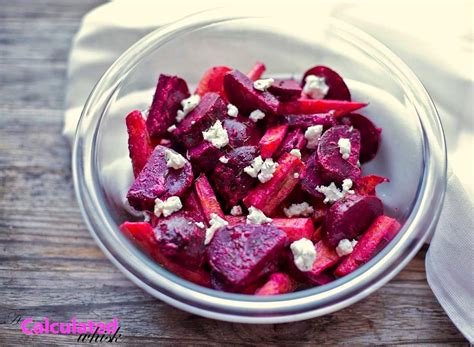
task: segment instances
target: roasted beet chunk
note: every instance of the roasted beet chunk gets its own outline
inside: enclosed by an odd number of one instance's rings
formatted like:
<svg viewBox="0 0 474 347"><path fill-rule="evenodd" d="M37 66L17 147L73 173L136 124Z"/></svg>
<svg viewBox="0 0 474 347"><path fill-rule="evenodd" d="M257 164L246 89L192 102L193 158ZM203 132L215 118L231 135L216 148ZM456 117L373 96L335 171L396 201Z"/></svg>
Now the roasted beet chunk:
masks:
<svg viewBox="0 0 474 347"><path fill-rule="evenodd" d="M187 212L176 213L164 219L160 219L154 229L159 247L161 251L165 256L179 264L193 268L200 267L204 259L204 249L205 227L196 226L197 221Z"/></svg>
<svg viewBox="0 0 474 347"><path fill-rule="evenodd" d="M320 173L318 169L318 158L316 150L308 159L306 163L306 170L304 175L301 181L301 188L308 193L313 196L317 198L321 198L324 196L316 190L317 187L323 184Z"/></svg>
<svg viewBox="0 0 474 347"><path fill-rule="evenodd" d="M227 131L229 139L229 147L235 148L245 146L254 146L258 144L261 134L256 124L247 118L242 116L235 118L227 118L223 120L223 128Z"/></svg>
<svg viewBox="0 0 474 347"><path fill-rule="evenodd" d="M380 199L374 196L363 196L355 194L349 194L343 199L336 202L327 212L325 219L324 235L327 242L331 247L336 247L341 239L347 239L352 240L361 234L372 223L375 218L383 213L383 205Z"/></svg>
<svg viewBox="0 0 474 347"><path fill-rule="evenodd" d="M258 109L265 113L275 114L277 111L279 103L275 96L267 91L261 91L254 89L252 80L238 70L234 70L226 74L224 78L224 88L227 96L230 102L238 107L239 111L245 114L248 114L254 110Z"/></svg>
<svg viewBox="0 0 474 347"><path fill-rule="evenodd" d="M291 127L303 127L305 128L316 125L322 125L326 127L330 127L335 125L336 123L334 116L330 113L323 113L319 114L296 114L288 115L284 117L287 123Z"/></svg>
<svg viewBox="0 0 474 347"><path fill-rule="evenodd" d="M131 159L133 168L134 175L136 178L146 163L153 150L148 131L146 127L146 123L142 115L141 111L135 110L128 114L126 118L126 123L128 135L128 139L129 155Z"/></svg>
<svg viewBox="0 0 474 347"><path fill-rule="evenodd" d="M217 230L207 250L209 263L214 272L219 274L220 278L232 287L241 288L258 279L259 275L267 265L277 259L283 249L286 245L288 241L286 234L282 231L271 225L253 225L247 224L245 225L228 226Z"/></svg>
<svg viewBox="0 0 474 347"><path fill-rule="evenodd" d="M120 227L121 232L140 247L151 257L167 270L187 280L206 287L210 287L211 286L209 273L202 268L189 270L188 267L184 267L165 257L161 251L156 238L156 233L149 223L143 222L139 222L135 223L131 222L125 222Z"/></svg>
<svg viewBox="0 0 474 347"><path fill-rule="evenodd" d="M209 172L213 170L218 162L219 158L224 154L221 150L216 147L209 142L206 141L188 151L188 156L193 166L193 170L197 175L201 172Z"/></svg>
<svg viewBox="0 0 474 347"><path fill-rule="evenodd" d="M193 178L192 168L190 163L186 161L184 167L176 170L167 166L165 154L168 148L161 146L157 146L154 150L145 166L128 191L127 198L131 206L138 210L152 210L156 198L165 199L171 196L180 196L191 186Z"/></svg>
<svg viewBox="0 0 474 347"><path fill-rule="evenodd" d="M212 176L212 181L218 193L227 203L226 207L230 208L239 202L243 197L247 195L256 180L244 172L244 168L249 165L250 165L253 159L258 156L258 149L254 146L243 146L230 151L226 156L228 162L224 164L220 162L217 165Z"/></svg>
<svg viewBox="0 0 474 347"><path fill-rule="evenodd" d="M341 124L352 126L360 132L361 136L361 140L360 161L362 163L368 162L374 158L378 150L381 139L381 129L376 127L369 119L362 115L353 113L346 116L341 117L339 120Z"/></svg>
<svg viewBox="0 0 474 347"><path fill-rule="evenodd" d="M226 105L220 96L216 93L207 93L202 98L196 108L192 111L177 125L177 129L173 133L180 143L182 143L187 149L192 148L200 144L203 140L202 132L207 130L219 119L223 119L227 111Z"/></svg>
<svg viewBox="0 0 474 347"><path fill-rule="evenodd" d="M400 230L401 226L396 220L386 216L379 216L374 221L360 239L356 245L352 253L342 260L341 264L335 269L335 274L340 277L345 275L355 270L359 267L366 263L385 247L394 237L398 232Z"/></svg>
<svg viewBox="0 0 474 347"><path fill-rule="evenodd" d="M351 96L348 88L341 76L333 70L325 66L316 66L305 72L301 83L304 87L305 82L305 78L309 75L314 75L318 77L323 78L325 83L329 88L325 97L326 99L337 100L342 100L351 101Z"/></svg>
<svg viewBox="0 0 474 347"><path fill-rule="evenodd" d="M357 163L359 159L360 147L360 134L358 130L350 128L351 127L343 125L341 126L335 126L324 132L319 141L317 151L321 174L323 178L329 181L341 182L348 177L354 181L360 176L361 172L360 168ZM342 149L339 142L342 139L350 141L350 152L346 160L341 153Z"/></svg>
<svg viewBox="0 0 474 347"><path fill-rule="evenodd" d="M168 129L175 121L178 109L181 109L181 101L190 96L186 82L182 79L176 76L171 76L160 74L152 104L148 114L147 123L148 131L151 136L160 136L166 134Z"/></svg>
<svg viewBox="0 0 474 347"><path fill-rule="evenodd" d="M275 273L270 276L268 281L260 288L255 292L255 295L265 296L272 295L283 294L287 293L292 292L296 289L296 283L291 277L284 273Z"/></svg>
<svg viewBox="0 0 474 347"><path fill-rule="evenodd" d="M276 154L277 159L279 157L285 153L289 153L292 149L296 149L301 150L304 146L306 140L305 139L303 131L298 128L288 132L279 148L276 153Z"/></svg>
<svg viewBox="0 0 474 347"><path fill-rule="evenodd" d="M274 95L282 101L286 101L298 99L301 95L302 89L298 82L293 79L276 79L273 84L269 87L268 91Z"/></svg>
<svg viewBox="0 0 474 347"><path fill-rule="evenodd" d="M376 187L380 184L385 182L389 182L391 181L387 178L375 175L367 175L369 176L364 176L359 178L355 183L354 188L355 192L360 195L376 195Z"/></svg>
<svg viewBox="0 0 474 347"><path fill-rule="evenodd" d="M284 138L286 134L288 127L287 125L276 125L278 126L269 127L263 136L260 140L259 144L262 158L264 159L271 158L273 154L277 149Z"/></svg>

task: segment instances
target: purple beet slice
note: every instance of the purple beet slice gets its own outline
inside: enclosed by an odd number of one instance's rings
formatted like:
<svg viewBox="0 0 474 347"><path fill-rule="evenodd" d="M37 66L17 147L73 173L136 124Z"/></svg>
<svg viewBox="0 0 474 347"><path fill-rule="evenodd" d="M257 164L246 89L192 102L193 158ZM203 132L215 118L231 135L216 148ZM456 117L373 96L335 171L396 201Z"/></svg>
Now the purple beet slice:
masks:
<svg viewBox="0 0 474 347"><path fill-rule="evenodd" d="M369 227L376 217L380 216L383 212L383 205L380 199L374 196L365 196L354 194L349 194L343 199L338 201L328 209L325 219L324 232L325 239L330 246L336 247L341 239L347 239L352 240L358 236Z"/></svg>
<svg viewBox="0 0 474 347"><path fill-rule="evenodd" d="M352 129L348 126L344 125L340 125L331 128L324 132L319 141L317 152L321 176L328 181L341 182L348 177L354 181L360 176L361 172L360 168L357 164L359 159L360 147L360 132L356 129ZM349 139L351 146L351 151L348 159L344 159L341 154L338 142L341 138Z"/></svg>
<svg viewBox="0 0 474 347"><path fill-rule="evenodd" d="M322 113L318 114L296 114L288 115L284 116L285 119L289 127L303 127L305 128L316 125L322 125L326 127L330 127L336 125L336 121L334 117L331 113Z"/></svg>
<svg viewBox="0 0 474 347"><path fill-rule="evenodd" d="M195 147L204 141L203 138L202 132L208 129L219 119L223 119L227 113L227 109L226 105L218 93L206 93L201 99L197 107L192 111L178 124L176 129L173 134L179 142L189 149Z"/></svg>
<svg viewBox="0 0 474 347"><path fill-rule="evenodd" d="M203 264L205 253L204 241L205 237L205 228L200 227L195 223L200 221L195 219L189 212L178 212L166 218L159 219L157 224L154 229L159 249L163 255L181 265L193 268L198 268Z"/></svg>
<svg viewBox="0 0 474 347"><path fill-rule="evenodd" d="M224 89L229 100L233 104L244 114L248 114L257 109L258 109L265 113L274 114L277 112L279 104L278 99L268 91L261 91L254 89L252 80L244 74L237 70L233 70L225 75L224 80Z"/></svg>
<svg viewBox="0 0 474 347"><path fill-rule="evenodd" d="M305 83L305 78L309 75L313 75L324 78L326 83L329 88L328 92L325 97L325 99L351 101L351 97L350 92L342 77L338 73L331 69L325 66L315 66L305 72L301 84L303 87Z"/></svg>
<svg viewBox="0 0 474 347"><path fill-rule="evenodd" d="M182 196L187 189L191 186L193 179L193 174L191 165L188 161L183 168L177 170L167 167L165 152L168 148L158 145L153 151L147 163L133 183L128 192L127 198L131 206L138 210L153 210L154 204L156 198L165 199L171 196Z"/></svg>
<svg viewBox="0 0 474 347"><path fill-rule="evenodd" d="M253 146L257 145L261 136L261 132L255 123L247 118L242 116L239 116L235 118L227 118L223 120L223 128L227 131L229 139L229 147L235 148L245 146Z"/></svg>
<svg viewBox="0 0 474 347"><path fill-rule="evenodd" d="M226 156L229 162L225 163L218 162L216 166L211 178L216 190L226 203L226 207L229 208L236 204L245 196L246 196L256 182L256 180L246 173L244 172L244 168L249 165L250 165L254 158L258 156L259 152L257 146L243 146L230 151Z"/></svg>
<svg viewBox="0 0 474 347"><path fill-rule="evenodd" d="M257 280L263 269L269 264L276 260L288 242L288 238L284 232L271 225L256 225L246 224L242 225L228 226L217 230L207 249L208 260L211 267L214 272L218 273L220 278L226 283L236 288L243 287Z"/></svg>
<svg viewBox="0 0 474 347"><path fill-rule="evenodd" d="M288 101L298 99L301 95L302 89L300 85L296 80L292 79L276 79L273 83L267 90L274 95L280 100L284 101Z"/></svg>
<svg viewBox="0 0 474 347"><path fill-rule="evenodd" d="M301 187L304 191L317 198L322 198L324 197L321 193L316 190L316 188L324 183L321 177L318 167L318 156L315 150L308 159L306 163L306 170L304 175L300 183Z"/></svg>
<svg viewBox="0 0 474 347"><path fill-rule="evenodd" d="M342 124L352 126L359 131L361 135L361 139L360 162L363 163L370 161L374 158L378 150L381 139L381 135L382 129L375 126L373 122L366 117L360 114L353 113L348 115L347 115L340 118L339 121Z"/></svg>
<svg viewBox="0 0 474 347"><path fill-rule="evenodd" d="M283 140L282 143L276 153L276 157L278 158L279 157L285 153L289 153L292 149L299 149L299 150L303 149L306 140L305 139L303 131L299 128L297 128L287 133L287 134Z"/></svg>
<svg viewBox="0 0 474 347"><path fill-rule="evenodd" d="M175 121L178 109L181 109L181 101L190 96L187 84L184 80L176 76L172 76L161 74L158 81L152 104L150 108L146 124L150 135L158 137L167 134L167 130Z"/></svg>
<svg viewBox="0 0 474 347"><path fill-rule="evenodd" d="M218 162L219 158L224 155L224 152L207 141L206 141L193 148L189 150L187 155L192 164L193 170L196 175L202 172L206 173L212 171L215 167Z"/></svg>

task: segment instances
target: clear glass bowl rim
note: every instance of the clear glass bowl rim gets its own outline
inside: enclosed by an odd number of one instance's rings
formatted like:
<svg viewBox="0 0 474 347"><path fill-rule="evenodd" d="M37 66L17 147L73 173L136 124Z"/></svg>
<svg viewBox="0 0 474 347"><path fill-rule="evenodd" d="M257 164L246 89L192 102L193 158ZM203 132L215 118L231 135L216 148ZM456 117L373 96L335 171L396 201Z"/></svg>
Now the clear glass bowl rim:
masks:
<svg viewBox="0 0 474 347"><path fill-rule="evenodd" d="M433 231L439 217L445 195L447 162L444 134L437 111L427 92L415 75L394 53L364 32L347 23L333 18L329 18L329 25L334 32L371 53L372 57L391 71L412 103L420 121L423 135L424 169L414 208L397 237L380 253L369 262L352 273L329 284L294 293L270 297L259 297L221 292L197 286L166 271L135 248L119 231L108 211L104 207L104 197L99 185L95 146L100 135L99 128L105 112L107 103L127 75L146 55L174 37L201 28L229 21L271 17L271 13L249 16L238 10L226 8L206 11L192 15L157 29L140 40L119 57L96 84L85 105L78 124L72 155L73 177L77 199L88 228L98 244L111 261L129 278L136 284L154 296L180 309L209 318L246 323L279 323L306 319L330 313L348 306L369 295L393 278L414 256Z"/></svg>

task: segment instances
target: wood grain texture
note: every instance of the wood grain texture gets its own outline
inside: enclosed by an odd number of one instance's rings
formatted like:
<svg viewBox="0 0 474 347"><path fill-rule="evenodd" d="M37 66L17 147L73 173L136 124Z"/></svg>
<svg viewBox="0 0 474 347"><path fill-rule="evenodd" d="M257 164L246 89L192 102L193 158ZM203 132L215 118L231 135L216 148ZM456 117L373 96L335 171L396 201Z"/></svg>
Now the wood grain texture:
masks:
<svg viewBox="0 0 474 347"><path fill-rule="evenodd" d="M197 345L254 345L381 344L463 345L467 344L440 307L427 285L424 267L425 249L393 280L373 295L346 309L324 317L290 324L253 326L220 322L202 318L177 310L153 298L127 280L105 257L95 244L83 222L74 196L70 168L69 149L61 134L68 51L71 40L83 14L103 1L99 0L64 1L0 0L0 328L0 345L43 345L74 344L74 338L67 336L27 336L22 334L18 325L9 324L15 315L31 316L37 319L46 316L59 321L71 318L105 320L119 316L123 335L122 344Z"/></svg>

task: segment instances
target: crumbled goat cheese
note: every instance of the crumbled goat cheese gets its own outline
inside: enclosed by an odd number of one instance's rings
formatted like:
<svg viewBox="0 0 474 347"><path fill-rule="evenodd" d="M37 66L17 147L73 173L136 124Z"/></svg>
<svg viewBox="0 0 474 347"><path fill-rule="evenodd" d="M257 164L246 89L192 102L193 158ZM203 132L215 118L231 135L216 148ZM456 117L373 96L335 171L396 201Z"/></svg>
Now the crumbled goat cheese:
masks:
<svg viewBox="0 0 474 347"><path fill-rule="evenodd" d="M252 111L249 116L249 117L253 122L257 122L259 120L264 118L265 116L265 115L261 110L257 109L257 110Z"/></svg>
<svg viewBox="0 0 474 347"><path fill-rule="evenodd" d="M316 250L312 241L305 238L293 242L290 246L290 248L293 254L294 262L296 266L300 271L304 272L311 271L315 260L316 260L317 254Z"/></svg>
<svg viewBox="0 0 474 347"><path fill-rule="evenodd" d="M301 159L301 153L299 149L293 149L290 151L290 155L291 154L295 156L300 159Z"/></svg>
<svg viewBox="0 0 474 347"><path fill-rule="evenodd" d="M315 125L307 128L304 135L307 140L307 148L312 149L318 148L317 147L319 142L319 138L320 138L323 131L323 126L321 125Z"/></svg>
<svg viewBox="0 0 474 347"><path fill-rule="evenodd" d="M344 191L348 193L353 194L354 194L354 192L353 190L349 190L351 189L353 185L353 181L350 179L344 179L342 185L343 192Z"/></svg>
<svg viewBox="0 0 474 347"><path fill-rule="evenodd" d="M228 226L228 222L220 217L216 214L211 212L210 217L210 222L209 220L210 227L206 229L206 233L205 240L204 244L206 245L210 243L216 231L222 227Z"/></svg>
<svg viewBox="0 0 474 347"><path fill-rule="evenodd" d="M237 205L235 206L233 206L230 212L232 216L238 216L242 215L243 211L241 206Z"/></svg>
<svg viewBox="0 0 474 347"><path fill-rule="evenodd" d="M300 174L298 173L294 173L293 176L295 178L299 178L300 176Z"/></svg>
<svg viewBox="0 0 474 347"><path fill-rule="evenodd" d="M342 191L338 189L333 181L329 186L317 186L316 189L319 192L325 195L324 203L328 203L328 202L332 203L337 201L343 198L347 194L354 194L354 191L350 189L353 183L351 179L344 179L342 185Z"/></svg>
<svg viewBox="0 0 474 347"><path fill-rule="evenodd" d="M274 80L273 78L269 78L265 79L261 79L254 81L253 86L256 90L263 91L265 91L273 84Z"/></svg>
<svg viewBox="0 0 474 347"><path fill-rule="evenodd" d="M267 217L262 211L252 206L249 209L249 214L246 219L246 223L249 224L261 224L268 223L272 222L272 219Z"/></svg>
<svg viewBox="0 0 474 347"><path fill-rule="evenodd" d="M195 222L195 225L199 228L203 229L205 228L205 224L202 222Z"/></svg>
<svg viewBox="0 0 474 347"><path fill-rule="evenodd" d="M342 156L342 158L346 160L349 159L351 152L351 143L349 139L347 138L340 138L338 141L339 151Z"/></svg>
<svg viewBox="0 0 474 347"><path fill-rule="evenodd" d="M167 217L174 213L178 211L182 208L182 204L179 197L175 196L172 196L167 199L163 202L160 198L155 199L154 214L158 217L162 216Z"/></svg>
<svg viewBox="0 0 474 347"><path fill-rule="evenodd" d="M231 117L237 117L238 113L238 109L235 105L231 104L228 104L227 107L227 114Z"/></svg>
<svg viewBox="0 0 474 347"><path fill-rule="evenodd" d="M329 86L327 85L324 77L320 77L313 75L308 75L305 79L305 84L303 88L303 93L312 98L313 99L323 99L327 94L329 90Z"/></svg>
<svg viewBox="0 0 474 347"><path fill-rule="evenodd" d="M220 162L224 164L226 164L230 161L229 160L227 157L223 156L222 155L219 159Z"/></svg>
<svg viewBox="0 0 474 347"><path fill-rule="evenodd" d="M178 123L182 121L189 113L197 107L200 101L200 96L196 94L195 94L181 101L182 110L178 110L177 113L176 120Z"/></svg>
<svg viewBox="0 0 474 347"><path fill-rule="evenodd" d="M186 163L186 159L180 154L172 150L166 148L165 153L165 157L167 165L167 167L170 167L176 170L180 169L184 167Z"/></svg>
<svg viewBox="0 0 474 347"><path fill-rule="evenodd" d="M356 239L351 241L347 239L342 239L344 240L341 240L336 248L336 252L340 258L341 257L352 253L354 248L357 243Z"/></svg>
<svg viewBox="0 0 474 347"><path fill-rule="evenodd" d="M250 165L244 168L244 172L254 178L257 178L258 174L260 171L264 163L262 158L260 157L262 156L256 156L258 157L254 158Z"/></svg>
<svg viewBox="0 0 474 347"><path fill-rule="evenodd" d="M314 208L311 206L306 202L304 202L297 204L298 203L293 204L288 208L284 208L284 212L287 217L290 218L296 216L304 216L306 217L310 215L314 212Z"/></svg>
<svg viewBox="0 0 474 347"><path fill-rule="evenodd" d="M172 125L166 129L168 130L166 131L170 132L170 133L175 131L177 127L175 126L177 125L172 124L174 125Z"/></svg>
<svg viewBox="0 0 474 347"><path fill-rule="evenodd" d="M226 130L224 129L220 120L218 120L206 131L202 132L204 140L211 142L215 147L220 148L225 147L229 142L228 134Z"/></svg>
<svg viewBox="0 0 474 347"><path fill-rule="evenodd" d="M260 155L254 159L250 165L244 168L244 172L245 172L252 177L258 178L260 182L264 183L268 181L272 178L275 171L278 166L278 163L276 163L270 158L266 158L264 162Z"/></svg>
<svg viewBox="0 0 474 347"><path fill-rule="evenodd" d="M278 163L274 162L273 162L272 158L266 158L264 162L258 175L258 178L261 183L264 183L270 181L273 177L273 175L277 167L278 167Z"/></svg>

